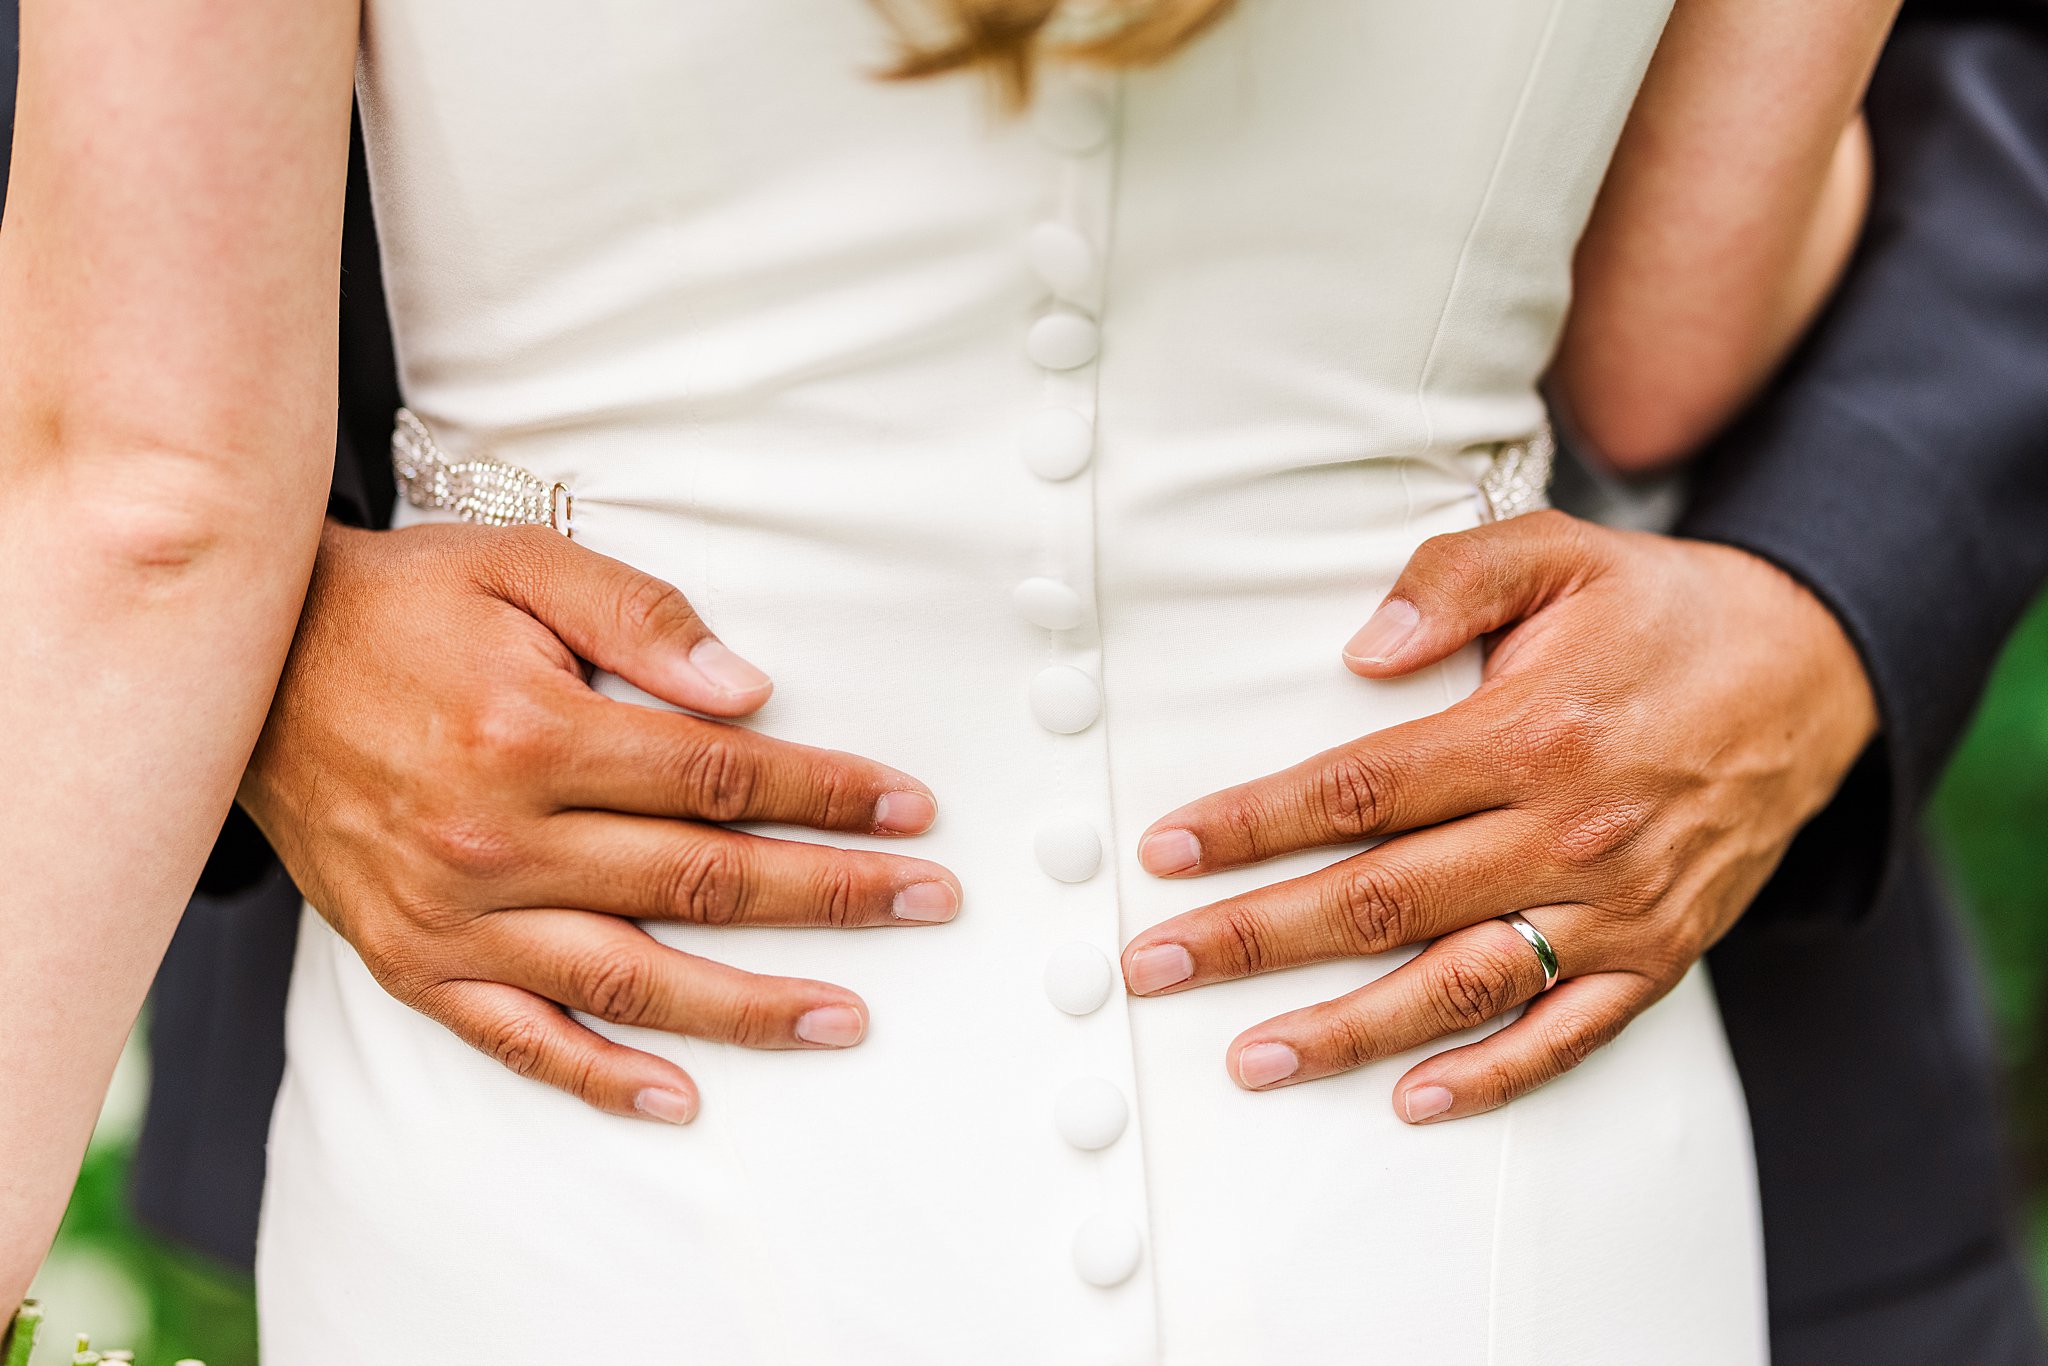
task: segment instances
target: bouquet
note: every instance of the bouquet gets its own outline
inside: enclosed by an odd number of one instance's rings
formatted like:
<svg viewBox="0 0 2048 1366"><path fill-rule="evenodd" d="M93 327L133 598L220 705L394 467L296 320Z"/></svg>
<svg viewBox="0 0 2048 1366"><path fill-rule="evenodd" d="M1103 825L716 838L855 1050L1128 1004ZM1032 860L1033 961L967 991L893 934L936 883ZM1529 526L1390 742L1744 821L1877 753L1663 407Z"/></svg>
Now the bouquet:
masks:
<svg viewBox="0 0 2048 1366"><path fill-rule="evenodd" d="M44 1316L36 1300L25 1301L4 1334L0 1334L0 1366L28 1366ZM111 1366L115 1363L132 1363L135 1355L128 1351L108 1351L104 1353L92 1350L87 1336L79 1334L71 1360L72 1366ZM204 1366L199 1361L183 1360L174 1366Z"/></svg>

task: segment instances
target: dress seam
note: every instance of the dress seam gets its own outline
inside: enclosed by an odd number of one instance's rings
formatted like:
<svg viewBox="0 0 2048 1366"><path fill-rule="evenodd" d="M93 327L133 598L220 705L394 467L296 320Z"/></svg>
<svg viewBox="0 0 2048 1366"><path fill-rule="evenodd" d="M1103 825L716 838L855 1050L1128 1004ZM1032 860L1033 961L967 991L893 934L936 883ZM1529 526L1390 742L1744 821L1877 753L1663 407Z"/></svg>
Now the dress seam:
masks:
<svg viewBox="0 0 2048 1366"><path fill-rule="evenodd" d="M1111 702L1109 637L1102 608L1102 523L1100 493L1103 444L1101 437L1103 361L1098 361L1092 372L1093 389L1091 415L1096 449L1088 468L1090 578L1094 608L1098 685L1102 703L1102 777L1114 924L1114 948L1119 951L1124 941L1124 871L1121 864L1122 837L1117 818L1115 743ZM1144 1230L1144 1274L1151 1287L1152 1359L1163 1363L1166 1339L1162 1292L1158 1271L1158 1242L1151 1177L1152 1167L1144 1148L1149 1129L1145 1122L1144 1090L1131 1000L1126 996L1122 1004L1125 1043L1130 1064L1130 1109L1137 1122L1138 1163ZM1116 125L1109 154L1108 185L1102 210L1103 279L1095 310L1099 326L1105 321L1110 302L1106 273L1114 246L1124 164L1121 124L1127 87L1120 75L1113 82L1113 106Z"/></svg>
<svg viewBox="0 0 2048 1366"><path fill-rule="evenodd" d="M1526 115L1535 85L1559 23L1563 0L1554 0L1535 44L1515 108L1505 126L1495 161L1461 247L1417 383L1416 400L1424 422L1425 450L1435 447L1435 431L1428 396L1434 366L1478 236L1496 199L1516 136ZM1496 1176L1486 1303L1486 1366L1500 1366L1499 1306L1507 1196L1515 1112L1512 1102L1502 1113ZM1447 671L1440 675L1449 706L1449 683Z"/></svg>
<svg viewBox="0 0 2048 1366"><path fill-rule="evenodd" d="M1429 399L1429 386L1451 311L1460 292L1477 237L1496 198L1516 135L1528 110L1538 73L1542 68L1560 18L1563 0L1553 0L1542 31L1536 42L1514 110L1506 122L1492 167L1464 236L1417 379L1415 399L1424 430L1424 451L1434 449L1435 431Z"/></svg>
<svg viewBox="0 0 2048 1366"><path fill-rule="evenodd" d="M1486 1366L1499 1366L1498 1305L1502 1261L1501 1252L1506 1214L1506 1195L1514 1118L1512 1102L1503 1113L1496 1178L1495 1207L1489 1259L1486 1317Z"/></svg>

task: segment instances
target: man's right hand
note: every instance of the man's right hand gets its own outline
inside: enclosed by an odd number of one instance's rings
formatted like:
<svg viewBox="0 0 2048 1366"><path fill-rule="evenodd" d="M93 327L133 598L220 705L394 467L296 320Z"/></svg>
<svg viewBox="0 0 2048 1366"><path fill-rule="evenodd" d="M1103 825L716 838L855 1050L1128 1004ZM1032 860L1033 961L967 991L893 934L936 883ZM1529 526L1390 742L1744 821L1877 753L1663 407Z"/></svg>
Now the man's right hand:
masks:
<svg viewBox="0 0 2048 1366"><path fill-rule="evenodd" d="M874 835L920 834L936 814L928 788L866 758L791 744L706 718L746 716L768 699L770 680L715 639L676 589L544 530L439 525L373 534L329 523L290 660L239 796L311 903L352 943L384 989L520 1074L557 1086L610 1113L686 1123L699 1108L693 1081L669 1061L605 1040L566 1012L758 1048L839 1048L857 1043L867 1027L864 1002L829 983L754 975L665 947L634 923L635 918L712 924L851 927L945 922L960 906L958 881L933 862L735 833L720 823L755 820ZM695 716L606 699L588 685L585 662L612 673Z"/></svg>

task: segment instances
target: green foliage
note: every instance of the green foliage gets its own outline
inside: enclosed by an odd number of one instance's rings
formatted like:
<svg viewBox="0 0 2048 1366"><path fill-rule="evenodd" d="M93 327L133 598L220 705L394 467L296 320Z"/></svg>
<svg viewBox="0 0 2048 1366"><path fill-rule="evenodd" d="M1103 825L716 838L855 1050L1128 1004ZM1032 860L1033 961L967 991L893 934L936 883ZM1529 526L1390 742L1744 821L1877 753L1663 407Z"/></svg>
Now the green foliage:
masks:
<svg viewBox="0 0 2048 1366"><path fill-rule="evenodd" d="M257 1366L253 1288L246 1277L216 1267L204 1259L171 1249L138 1227L127 1210L126 1193L133 1142L129 1137L94 1143L73 1193L58 1240L58 1254L95 1253L119 1269L147 1305L147 1322L134 1345L137 1361L154 1365L197 1358L213 1366ZM46 1313L53 1328L97 1330L90 1304L50 1303ZM46 1355L40 1360L65 1360Z"/></svg>
<svg viewBox="0 0 2048 1366"><path fill-rule="evenodd" d="M1935 804L1932 823L1941 848L1977 930L2007 1062L2015 1143L2023 1178L2034 1195L2037 1279L2048 1288L2048 597L2037 604L2009 644L1984 705L1950 769Z"/></svg>
<svg viewBox="0 0 2048 1366"><path fill-rule="evenodd" d="M0 1366L26 1366L35 1347L43 1317L39 1304L33 1300L28 1300L21 1306L0 1342Z"/></svg>

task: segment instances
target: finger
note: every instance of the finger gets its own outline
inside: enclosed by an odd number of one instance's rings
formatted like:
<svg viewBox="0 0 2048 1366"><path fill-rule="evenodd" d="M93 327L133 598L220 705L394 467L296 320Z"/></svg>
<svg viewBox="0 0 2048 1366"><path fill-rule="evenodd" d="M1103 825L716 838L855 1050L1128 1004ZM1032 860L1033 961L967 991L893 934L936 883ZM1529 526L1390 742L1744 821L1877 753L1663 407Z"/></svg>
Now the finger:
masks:
<svg viewBox="0 0 2048 1366"><path fill-rule="evenodd" d="M1243 1032L1226 1053L1231 1075L1246 1089L1269 1089L1337 1074L1488 1022L1536 996L1544 987L1543 967L1531 947L1506 925L1494 920L1445 937L1396 970L1348 995L1283 1015Z"/></svg>
<svg viewBox="0 0 2048 1366"><path fill-rule="evenodd" d="M1510 767L1497 761L1517 720L1502 693L1479 693L1442 712L1398 725L1317 755L1291 768L1205 796L1158 819L1139 840L1140 864L1156 876L1193 876L1258 862L1298 850L1351 842L1431 825L1502 805L1516 796Z"/></svg>
<svg viewBox="0 0 2048 1366"><path fill-rule="evenodd" d="M579 810L552 817L542 828L547 866L556 871L542 881L535 900L633 918L717 925L851 927L944 922L956 916L962 901L959 881L941 865L922 860L757 836L700 824Z"/></svg>
<svg viewBox="0 0 2048 1366"><path fill-rule="evenodd" d="M674 587L621 562L589 550L549 529L508 530L490 587L502 598L542 622L583 659L674 705L722 716L741 716L759 709L773 690L768 676L722 643L703 622L685 596Z"/></svg>
<svg viewBox="0 0 2048 1366"><path fill-rule="evenodd" d="M667 947L630 922L613 917L563 910L504 911L491 917L476 952L477 970L579 1011L613 1023L761 1049L845 1048L859 1042L867 1030L867 1011L862 999L843 988L810 980L757 975Z"/></svg>
<svg viewBox="0 0 2048 1366"><path fill-rule="evenodd" d="M1395 1111L1411 1124L1456 1119L1492 1110L1566 1073L1614 1038L1661 994L1649 978L1630 972L1606 972L1563 981L1531 1003L1521 1018L1481 1041L1434 1056L1409 1071L1396 1085L1394 1096Z"/></svg>
<svg viewBox="0 0 2048 1366"><path fill-rule="evenodd" d="M571 1019L560 1007L529 992L497 982L460 980L443 982L423 992L413 1005L474 1047L518 1074L557 1088L606 1113L678 1124L688 1123L699 1110L699 1096L693 1081L683 1070L661 1058L614 1043Z"/></svg>
<svg viewBox="0 0 2048 1366"><path fill-rule="evenodd" d="M1343 649L1346 666L1366 677L1394 677L1446 658L1463 645L1535 612L1588 572L1600 558L1595 532L1582 522L1555 511L1541 511L1430 539L1416 549L1383 603Z"/></svg>
<svg viewBox="0 0 2048 1366"><path fill-rule="evenodd" d="M1369 956L1443 935L1526 906L1544 904L1566 895L1565 876L1544 858L1547 828L1533 812L1491 811L1401 836L1311 874L1263 887L1171 918L1138 935L1123 951L1124 977L1136 995L1181 990L1341 957Z"/></svg>
<svg viewBox="0 0 2048 1366"><path fill-rule="evenodd" d="M562 805L718 822L767 821L819 829L882 835L917 834L929 828L937 814L930 790L906 774L859 756L774 739L746 729L660 709L591 696L571 708L563 731L572 738L553 792Z"/></svg>

